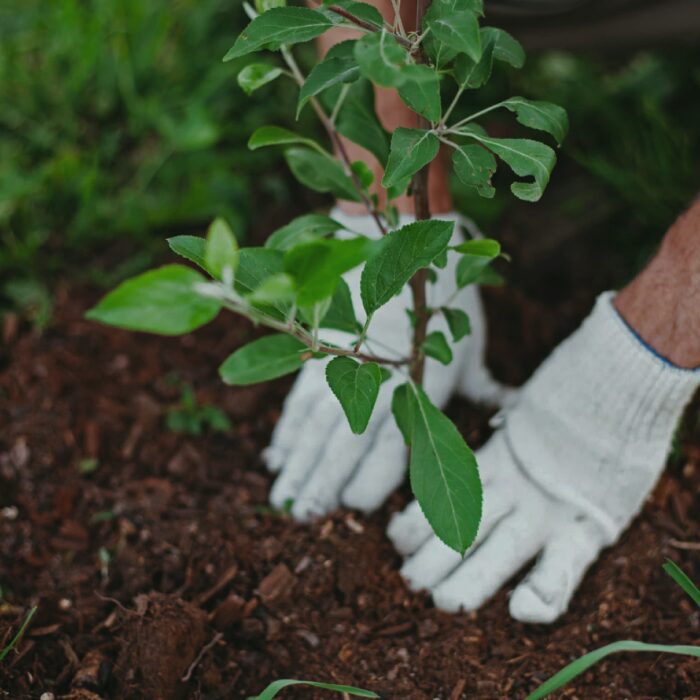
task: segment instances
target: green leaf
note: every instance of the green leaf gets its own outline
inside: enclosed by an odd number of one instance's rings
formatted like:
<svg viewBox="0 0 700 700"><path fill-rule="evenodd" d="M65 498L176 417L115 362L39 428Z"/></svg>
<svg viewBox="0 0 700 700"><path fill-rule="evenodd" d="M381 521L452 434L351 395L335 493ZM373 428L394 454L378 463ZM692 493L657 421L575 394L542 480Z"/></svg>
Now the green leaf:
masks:
<svg viewBox="0 0 700 700"><path fill-rule="evenodd" d="M340 83L352 83L360 77L360 71L354 56L355 40L348 40L334 46L323 60L316 65L309 74L300 90L297 108L297 117L310 98L331 87Z"/></svg>
<svg viewBox="0 0 700 700"><path fill-rule="evenodd" d="M668 560L663 566L664 571L679 585L698 607L700 607L700 590L680 567L671 560Z"/></svg>
<svg viewBox="0 0 700 700"><path fill-rule="evenodd" d="M424 18L424 25L431 28L423 44L426 51L438 68L442 68L454 58L462 49L453 47L453 43L463 47L465 41L469 43L473 50L481 43L481 39L476 39L473 34L474 28L470 19L465 19L464 14L473 17L478 29L478 22L475 16L483 14L483 3L472 0L433 0ZM466 37L456 36L450 27L450 23L454 17L459 17L458 21L461 27L466 30ZM448 39L449 44L442 40L433 30L433 23L439 23L438 32Z"/></svg>
<svg viewBox="0 0 700 700"><path fill-rule="evenodd" d="M490 182L497 168L496 160L492 153L478 145L470 144L468 145L456 145L452 155L452 160L456 175L465 185L475 188L481 197L492 198L495 194L495 189Z"/></svg>
<svg viewBox="0 0 700 700"><path fill-rule="evenodd" d="M410 479L412 490L435 534L447 545L461 554L470 546L476 536L482 512L482 488L474 455L450 419L432 404L421 387L410 383L398 387L393 396L392 410L400 430L411 446L410 465Z"/></svg>
<svg viewBox="0 0 700 700"><path fill-rule="evenodd" d="M181 235L166 239L173 252L194 263L209 274L213 276L212 272L207 266L205 259L206 239L197 236L185 235Z"/></svg>
<svg viewBox="0 0 700 700"><path fill-rule="evenodd" d="M212 320L219 312L221 305L217 299L203 296L195 290L196 285L205 281L203 276L190 268L178 265L168 265L142 274L124 282L106 296L92 309L86 313L86 318L116 327L165 335L178 335L190 332Z"/></svg>
<svg viewBox="0 0 700 700"><path fill-rule="evenodd" d="M393 394L391 408L397 425L407 446L410 446L413 432L414 414L414 406L413 396L409 384L405 383L396 387Z"/></svg>
<svg viewBox="0 0 700 700"><path fill-rule="evenodd" d="M237 77L238 84L247 95L251 95L254 91L275 80L285 72L281 68L265 64L255 63L257 64L251 64L243 68L239 73Z"/></svg>
<svg viewBox="0 0 700 700"><path fill-rule="evenodd" d="M295 148L285 151L285 158L294 176L303 184L313 190L324 193L329 192L338 198L353 201L362 201L351 178L345 173L341 165L335 160L310 150L301 148Z"/></svg>
<svg viewBox="0 0 700 700"><path fill-rule="evenodd" d="M251 150L256 150L262 147L281 145L300 144L308 146L323 154L330 156L321 146L311 139L304 137L284 128L276 126L264 126L259 128L250 136L247 147Z"/></svg>
<svg viewBox="0 0 700 700"><path fill-rule="evenodd" d="M404 74L407 78L405 82L399 86L398 91L401 98L413 111L423 116L430 122L439 122L441 115L440 82L438 74L427 65L420 64L405 67Z"/></svg>
<svg viewBox="0 0 700 700"><path fill-rule="evenodd" d="M274 8L287 6L286 0L255 0L255 5L256 11L260 14Z"/></svg>
<svg viewBox="0 0 700 700"><path fill-rule="evenodd" d="M363 188L367 190L371 187L375 179L374 173L363 161L359 160L351 163L351 168L353 172L357 177Z"/></svg>
<svg viewBox="0 0 700 700"><path fill-rule="evenodd" d="M224 57L224 62L262 49L277 50L283 45L289 45L308 41L320 35L333 26L332 22L320 12L303 7L281 7L271 9L252 20L239 36L233 46Z"/></svg>
<svg viewBox="0 0 700 700"><path fill-rule="evenodd" d="M229 385L248 385L270 380L289 374L299 369L303 363L301 356L304 351L308 351L307 346L292 336L285 334L274 334L265 336L246 345L236 351L226 359L219 369L219 373L223 381Z"/></svg>
<svg viewBox="0 0 700 700"><path fill-rule="evenodd" d="M453 354L448 342L443 333L439 331L434 331L428 335L422 344L421 348L426 355L435 359L444 365L448 365L452 362Z"/></svg>
<svg viewBox="0 0 700 700"><path fill-rule="evenodd" d="M443 250L433 261L433 265L439 269L443 269L447 266L448 260L448 253L447 249ZM436 272L433 269L432 272Z"/></svg>
<svg viewBox="0 0 700 700"><path fill-rule="evenodd" d="M488 265L474 282L481 286L502 286L505 281L502 275Z"/></svg>
<svg viewBox="0 0 700 700"><path fill-rule="evenodd" d="M520 97L513 97L502 103L506 108L515 113L518 122L528 127L546 132L552 135L558 144L562 143L567 133L569 125L567 112L563 108L551 103L542 101L533 101Z"/></svg>
<svg viewBox="0 0 700 700"><path fill-rule="evenodd" d="M470 319L467 313L461 309L454 309L446 307L440 307L445 318L454 342L457 342L471 333L471 326Z"/></svg>
<svg viewBox="0 0 700 700"><path fill-rule="evenodd" d="M389 150L389 140L388 135L377 119L374 107L374 92L370 83L366 80L362 80L351 87L339 115L336 126L339 133L355 143L370 151L377 159L385 167L388 158Z"/></svg>
<svg viewBox="0 0 700 700"><path fill-rule="evenodd" d="M265 247L278 250L285 251L299 244L313 241L327 236L343 228L341 224L326 215L314 214L308 214L296 218L270 235L265 243Z"/></svg>
<svg viewBox="0 0 700 700"><path fill-rule="evenodd" d="M612 654L623 652L641 652L666 653L689 656L700 658L700 646L651 644L635 641L620 641L602 647L583 656L562 669L544 683L535 691L527 696L526 700L540 700L562 687L600 661Z"/></svg>
<svg viewBox="0 0 700 700"><path fill-rule="evenodd" d="M498 241L491 239L471 239L453 247L456 252L477 256L482 256L491 259L498 257L501 253L501 246Z"/></svg>
<svg viewBox="0 0 700 700"><path fill-rule="evenodd" d="M526 201L538 201L541 197L548 182L556 161L556 154L552 148L539 142L528 139L497 139L471 132L463 131L463 135L468 135L486 146L501 159L506 162L518 176L532 176L535 182L516 182L511 185L511 190L516 197Z"/></svg>
<svg viewBox="0 0 700 700"><path fill-rule="evenodd" d="M340 693L345 693L354 696L366 698L379 698L379 696L373 692L349 686L300 680L284 679L280 679L270 684L260 695L248 699L251 700L271 700L276 697L279 692L287 687L297 685L306 685L317 688L334 691Z"/></svg>
<svg viewBox="0 0 700 700"><path fill-rule="evenodd" d="M224 218L218 218L213 221L208 230L204 254L206 269L210 270L213 277L221 280L224 276L224 272L227 267L232 278L238 265L239 253L238 246L234 235Z"/></svg>
<svg viewBox="0 0 700 700"><path fill-rule="evenodd" d="M360 237L348 240L322 239L309 243L298 245L286 252L284 260L285 271L294 277L298 290L297 302L299 306L310 306L333 295L341 275L365 261L377 248L382 242Z"/></svg>
<svg viewBox="0 0 700 700"><path fill-rule="evenodd" d="M36 612L37 612L38 606L33 606L27 614L24 621L15 635L7 645L0 652L0 662L2 662L22 638L25 632ZM369 697L377 697L379 696L373 695Z"/></svg>
<svg viewBox="0 0 700 700"><path fill-rule="evenodd" d="M348 357L336 357L326 366L326 379L332 391L341 404L353 433L360 434L366 430L368 424L377 399L382 378L379 365L375 363L367 363L361 364Z"/></svg>
<svg viewBox="0 0 700 700"><path fill-rule="evenodd" d="M436 135L427 130L399 127L393 132L389 157L382 183L385 188L390 187L406 180L411 177L434 159L439 151L439 141Z"/></svg>
<svg viewBox="0 0 700 700"><path fill-rule="evenodd" d="M236 291L241 294L246 295L257 289L264 280L283 271L284 270L283 255L280 251L261 247L241 248L239 255L239 262L234 284Z"/></svg>
<svg viewBox="0 0 700 700"><path fill-rule="evenodd" d="M240 295L249 297L269 278L278 275L284 271L283 260L283 255L281 251L260 247L252 247L240 249L239 265L234 280L234 288ZM253 300L252 304L261 311L280 320L285 320L289 309L289 304L279 301L270 303Z"/></svg>
<svg viewBox="0 0 700 700"><path fill-rule="evenodd" d="M481 283L484 272L488 267L491 261L491 258L479 255L470 255L466 254L460 258L455 271L457 287L462 288L470 284Z"/></svg>
<svg viewBox="0 0 700 700"><path fill-rule="evenodd" d="M454 77L458 85L463 89L475 89L480 87L486 83L490 78L492 72L493 62L494 42L490 40L487 44L482 41L483 45L482 56L478 61L475 61L464 53L458 55L454 61L453 70Z"/></svg>
<svg viewBox="0 0 700 700"><path fill-rule="evenodd" d="M498 60L506 63L518 69L522 68L525 63L526 55L522 46L514 37L504 30L493 27L485 27L481 29L482 42L485 46L487 42L493 41L494 46L493 53L493 57Z"/></svg>
<svg viewBox="0 0 700 700"><path fill-rule="evenodd" d="M345 281L341 278L337 287L334 293L328 310L320 322L320 327L334 329L350 333L356 333L360 331L361 326L356 317L349 287Z"/></svg>
<svg viewBox="0 0 700 700"><path fill-rule="evenodd" d="M270 305L287 304L293 302L296 295L296 288L294 279L289 275L285 273L278 273L263 280L259 286L247 297L249 302L257 304Z"/></svg>
<svg viewBox="0 0 700 700"><path fill-rule="evenodd" d="M404 286L419 269L429 266L433 260L445 250L450 240L455 223L451 221L428 220L414 222L390 233L381 240L381 247L378 253L368 260L362 272L361 281L361 296L364 307L368 315L373 313L401 291Z"/></svg>
<svg viewBox="0 0 700 700"><path fill-rule="evenodd" d="M444 17L439 17L429 20L426 24L436 39L458 53L465 53L474 61L479 61L482 54L482 46L478 18L472 11L458 11Z"/></svg>
<svg viewBox="0 0 700 700"><path fill-rule="evenodd" d="M383 30L367 34L355 44L355 58L363 75L375 84L386 87L397 87L407 80L403 70L408 60L408 54L392 35Z"/></svg>

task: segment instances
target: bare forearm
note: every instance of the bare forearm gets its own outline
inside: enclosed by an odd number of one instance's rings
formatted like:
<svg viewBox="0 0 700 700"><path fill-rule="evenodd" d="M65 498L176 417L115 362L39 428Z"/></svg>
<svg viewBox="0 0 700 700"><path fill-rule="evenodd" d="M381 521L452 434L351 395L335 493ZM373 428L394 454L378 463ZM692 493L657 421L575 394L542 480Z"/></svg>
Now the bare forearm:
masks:
<svg viewBox="0 0 700 700"><path fill-rule="evenodd" d="M692 368L700 366L700 197L676 221L666 235L658 252L645 269L626 287L617 295L615 303L616 308L637 333L659 353L681 368Z"/></svg>

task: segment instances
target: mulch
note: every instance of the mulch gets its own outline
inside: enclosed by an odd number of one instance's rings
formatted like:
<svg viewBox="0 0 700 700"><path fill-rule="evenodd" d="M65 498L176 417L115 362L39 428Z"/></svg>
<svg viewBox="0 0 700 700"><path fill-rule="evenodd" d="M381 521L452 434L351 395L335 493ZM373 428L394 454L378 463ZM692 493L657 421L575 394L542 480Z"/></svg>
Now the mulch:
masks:
<svg viewBox="0 0 700 700"><path fill-rule="evenodd" d="M384 534L389 515L409 501L405 488L373 517L342 510L312 525L297 524L266 506L271 480L260 459L292 380L286 379L250 388L226 388L215 372L224 357L259 332L229 315L188 337L166 339L108 329L83 320L82 314L97 297L94 290L64 285L57 294L54 324L41 336L6 316L0 357L0 649L8 643L32 604L39 608L25 637L0 665L0 698L78 698L231 699L257 694L276 677L295 677L358 685L390 698L412 700L521 698L572 658L608 642L629 638L664 643L700 644L700 612L660 568L667 557L679 563L691 577L700 582L700 431L696 406L690 414L664 477L642 513L618 545L606 551L585 580L568 613L553 626L524 625L508 618L507 602L513 581L478 613L450 615L436 611L427 595L408 592L398 573L400 561ZM542 358L584 316L591 294L546 303L511 288L487 293L492 329L490 361L500 379L522 382ZM700 695L700 661L674 656L625 654L599 664L557 696L569 698L695 698ZM198 401L221 407L233 423L229 432L189 436L168 431L164 416L178 402L183 381L195 388ZM488 438L488 411L457 400L449 410L472 446ZM331 695L310 689L288 690L284 698L323 698Z"/></svg>

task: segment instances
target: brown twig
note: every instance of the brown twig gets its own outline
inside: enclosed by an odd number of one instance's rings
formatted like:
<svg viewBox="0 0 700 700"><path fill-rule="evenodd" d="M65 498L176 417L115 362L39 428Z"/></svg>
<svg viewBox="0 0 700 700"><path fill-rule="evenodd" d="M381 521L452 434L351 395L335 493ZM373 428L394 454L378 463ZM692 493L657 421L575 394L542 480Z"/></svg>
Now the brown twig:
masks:
<svg viewBox="0 0 700 700"><path fill-rule="evenodd" d="M182 682L188 682L197 666L198 666L205 654L219 642L224 636L221 632L217 632L210 642L207 643L200 651L195 659L189 667L185 674L181 679Z"/></svg>
<svg viewBox="0 0 700 700"><path fill-rule="evenodd" d="M375 32L379 29L375 24L357 17L343 8L336 5L329 5L328 9L359 27L368 31ZM413 48L411 41L396 32L385 30L390 34L392 34L395 39L406 48Z"/></svg>

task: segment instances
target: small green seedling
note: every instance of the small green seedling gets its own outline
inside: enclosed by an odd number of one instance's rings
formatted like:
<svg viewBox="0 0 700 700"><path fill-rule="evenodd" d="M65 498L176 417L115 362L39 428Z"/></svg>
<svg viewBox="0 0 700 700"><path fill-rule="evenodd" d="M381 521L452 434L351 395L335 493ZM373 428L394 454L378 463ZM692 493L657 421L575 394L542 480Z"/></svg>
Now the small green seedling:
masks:
<svg viewBox="0 0 700 700"><path fill-rule="evenodd" d="M281 679L271 683L263 692L256 696L250 698L247 700L271 700L277 696L281 690L291 686L304 685L316 688L333 691L351 696L365 698L379 698L380 696L373 692L349 686L301 680L287 679Z"/></svg>
<svg viewBox="0 0 700 700"><path fill-rule="evenodd" d="M0 662L4 661L4 660L12 650L20 641L37 610L37 606L33 606L30 610L20 628L14 637L7 646L0 650Z"/></svg>
<svg viewBox="0 0 700 700"><path fill-rule="evenodd" d="M194 436L201 436L206 429L215 432L226 432L232 428L231 423L227 416L222 410L215 406L207 404L199 404L193 391L189 386L183 387L179 405L168 410L166 417L166 424L169 430Z"/></svg>
<svg viewBox="0 0 700 700"><path fill-rule="evenodd" d="M90 319L128 329L170 335L187 334L212 320L225 308L275 332L234 352L219 368L226 384L247 385L293 373L306 363L329 359L325 377L357 434L366 430L385 377L393 374L403 379L393 393L392 412L410 450L411 487L434 531L450 547L463 554L476 537L482 510L482 488L474 455L450 419L432 403L422 387L426 356L449 365L453 356L451 346L469 333L469 318L447 298L428 306L426 286L445 273L448 250L459 257L453 284L458 288L499 279L490 264L501 255L500 245L493 239L454 244L454 222L432 219L427 185L428 167L442 148L450 152L456 176L477 194L490 199L496 192L492 180L500 160L516 175L510 191L524 201L540 200L556 161L555 148L536 139L492 137L480 120L497 111L511 112L520 125L545 134L556 147L569 129L566 112L556 105L515 96L468 114L469 94L487 84L496 65L521 69L526 58L522 46L507 32L484 24L483 0L419 0L417 30L407 30L401 18L401 0L393 0L394 17L386 22L374 6L353 0L335 0L287 6L286 0L256 0L255 7L242 3L251 20L223 59L228 62L264 52L268 60L249 63L237 77L246 94L286 77L298 87L297 114L310 108L327 134L324 142L276 125L260 126L249 139L250 150L280 146L292 175L310 189L362 204L377 225L377 239L361 236L334 238L342 226L327 215L311 214L294 219L271 235L264 247L241 247L224 220L213 221L206 238L181 235L168 240L173 251L202 269L169 264L124 282L87 314ZM372 341L374 314L407 287L412 293L413 338L403 354L392 356ZM392 88L416 116L417 128L399 127L389 134L375 115L374 87ZM360 37L339 43L305 75L294 57L293 48L338 27L355 30ZM350 160L341 136L368 150L384 169L381 199L373 189L373 163ZM358 266L361 270L361 301L366 321L359 322L344 275ZM417 222L396 229L399 219L395 199L406 193L414 199ZM431 320L444 315L452 337L430 328ZM345 332L346 343L323 340L328 330Z"/></svg>
<svg viewBox="0 0 700 700"><path fill-rule="evenodd" d="M689 656L700 658L700 646L653 644L628 640L613 643L588 653L565 667L558 672L527 697L526 700L540 700L567 684L595 664L612 654L623 652L644 652L665 653ZM700 591L684 572L673 562L667 561L663 568L682 588L700 608Z"/></svg>

